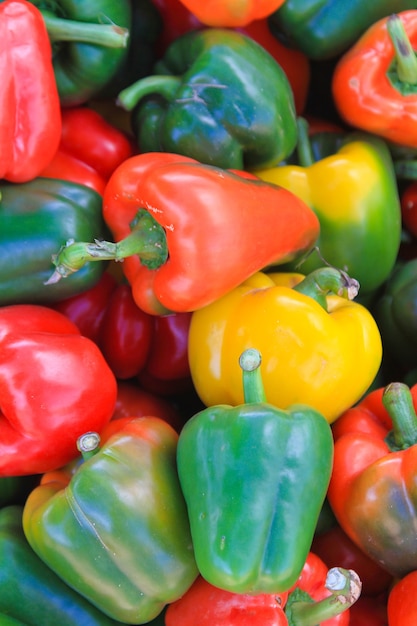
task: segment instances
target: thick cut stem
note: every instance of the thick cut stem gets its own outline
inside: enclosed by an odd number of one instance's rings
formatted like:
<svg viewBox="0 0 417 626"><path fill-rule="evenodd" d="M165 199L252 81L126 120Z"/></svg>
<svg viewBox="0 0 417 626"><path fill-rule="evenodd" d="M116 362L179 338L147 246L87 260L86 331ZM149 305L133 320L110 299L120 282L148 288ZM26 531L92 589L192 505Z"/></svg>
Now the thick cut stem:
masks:
<svg viewBox="0 0 417 626"><path fill-rule="evenodd" d="M336 268L330 267L323 267L315 270L309 274L300 282L293 289L310 297L317 301L323 308L327 310L326 296L331 294L340 296L349 300L353 300L358 295L359 289L359 284L357 280L352 278L345 272Z"/></svg>
<svg viewBox="0 0 417 626"><path fill-rule="evenodd" d="M382 401L393 422L393 430L388 436L386 441L392 451L407 449L417 443L417 416L414 407L413 398L410 389L405 383L397 382L392 382L383 391Z"/></svg>
<svg viewBox="0 0 417 626"><path fill-rule="evenodd" d="M336 567L329 570L327 576L325 585L328 590L331 591L331 595L319 602L291 600L291 594L285 610L289 626L315 626L338 615L346 610L356 602L361 595L362 584L359 577L355 571Z"/></svg>
<svg viewBox="0 0 417 626"><path fill-rule="evenodd" d="M244 399L245 403L254 403L265 402L266 398L260 370L261 360L261 355L257 349L246 349L241 355L239 359L239 364L242 370L243 381Z"/></svg>

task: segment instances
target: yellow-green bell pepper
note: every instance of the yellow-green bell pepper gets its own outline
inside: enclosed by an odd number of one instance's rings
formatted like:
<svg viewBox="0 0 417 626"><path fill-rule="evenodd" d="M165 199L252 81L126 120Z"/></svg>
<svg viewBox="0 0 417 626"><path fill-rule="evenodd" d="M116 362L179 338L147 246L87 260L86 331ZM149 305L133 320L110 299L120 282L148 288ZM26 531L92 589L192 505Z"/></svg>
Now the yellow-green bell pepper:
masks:
<svg viewBox="0 0 417 626"><path fill-rule="evenodd" d="M304 120L298 119L299 134L297 152L298 165L282 165L257 171L256 175L262 179L284 187L299 197L315 211L320 223L320 234L316 243L320 254L310 254L298 268L306 274L326 263L343 269L360 282L362 296L372 293L385 282L394 267L401 241L401 208L395 171L390 151L382 139L363 133L347 134L340 147L334 153L315 160L308 137L308 128ZM294 269L293 263L286 269Z"/></svg>
<svg viewBox="0 0 417 626"><path fill-rule="evenodd" d="M372 383L381 364L382 344L378 327L371 313L355 300L359 286L344 273L332 268L321 268L307 276L281 273L274 274L258 273L217 301L193 313L189 333L189 358L191 374L197 394L206 406L222 404L237 405L244 402L239 356L247 348L256 347L263 355L263 378L266 396L271 404L283 409L298 403L309 405L323 414L330 423L360 399Z"/></svg>

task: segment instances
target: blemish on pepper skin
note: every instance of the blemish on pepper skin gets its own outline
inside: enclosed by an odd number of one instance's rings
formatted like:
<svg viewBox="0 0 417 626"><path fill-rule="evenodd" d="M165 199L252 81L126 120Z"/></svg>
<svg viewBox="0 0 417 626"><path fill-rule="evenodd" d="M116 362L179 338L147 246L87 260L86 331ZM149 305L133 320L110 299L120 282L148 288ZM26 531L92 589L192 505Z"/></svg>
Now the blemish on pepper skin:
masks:
<svg viewBox="0 0 417 626"><path fill-rule="evenodd" d="M350 86L352 90L357 92L359 89L359 82L357 78L356 77L352 77L349 81L349 88Z"/></svg>
<svg viewBox="0 0 417 626"><path fill-rule="evenodd" d="M226 537L223 535L221 538L219 548L220 550L224 550L225 549Z"/></svg>

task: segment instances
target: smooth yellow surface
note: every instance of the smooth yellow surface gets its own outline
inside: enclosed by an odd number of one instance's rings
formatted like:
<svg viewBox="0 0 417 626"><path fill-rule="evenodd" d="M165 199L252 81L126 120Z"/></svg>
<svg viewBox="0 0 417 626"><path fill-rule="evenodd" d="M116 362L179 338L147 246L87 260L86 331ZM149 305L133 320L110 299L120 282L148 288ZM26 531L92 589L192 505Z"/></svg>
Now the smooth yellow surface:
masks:
<svg viewBox="0 0 417 626"><path fill-rule="evenodd" d="M268 276L259 272L248 281L214 303L193 313L189 337L189 354L191 373L196 390L205 406L221 404L237 405L243 403L242 376L238 361L241 353L248 348L257 348L262 356L261 370L268 402L284 409L296 403L309 405L321 412L332 423L341 413L359 400L373 381L378 371L382 356L381 338L376 322L367 309L358 303L336 296L327 296L328 312L311 298L295 291L291 288L303 275L272 274ZM277 285L273 282L274 276L281 284ZM287 279L290 286L284 286Z"/></svg>

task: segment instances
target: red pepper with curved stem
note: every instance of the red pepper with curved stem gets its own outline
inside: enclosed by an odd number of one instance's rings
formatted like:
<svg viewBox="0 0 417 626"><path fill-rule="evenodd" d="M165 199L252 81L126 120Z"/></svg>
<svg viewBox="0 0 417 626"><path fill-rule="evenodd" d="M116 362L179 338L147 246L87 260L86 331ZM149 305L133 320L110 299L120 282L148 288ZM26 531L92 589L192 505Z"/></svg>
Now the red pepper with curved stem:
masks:
<svg viewBox="0 0 417 626"><path fill-rule="evenodd" d="M387 603L388 621L388 626L414 626L417 622L417 570L414 570L396 582L390 592Z"/></svg>
<svg viewBox="0 0 417 626"><path fill-rule="evenodd" d="M417 384L410 388L405 383L391 383L386 387L372 391L356 406L345 412L332 426L335 441L333 470L327 495L329 503L341 527L360 548L393 576L403 576L415 569L417 554L417 539L415 531L417 520L417 501L414 485L417 466Z"/></svg>
<svg viewBox="0 0 417 626"><path fill-rule="evenodd" d="M0 60L2 83L0 103L1 118L0 129L0 178L14 183L27 182L38 176L51 160L59 145L61 129L61 114L59 97L52 62L51 45L42 15L37 7L25 0L7 0L0 3L0 36L2 42Z"/></svg>
<svg viewBox="0 0 417 626"><path fill-rule="evenodd" d="M333 582L327 578L328 568L319 557L310 552L297 583L289 591L277 594L238 594L223 590L213 586L200 576L182 597L168 606L165 616L165 626L251 626L318 626L349 626L350 606L354 604L360 595L360 582L355 572L344 570L340 580L348 584L342 590L339 586L339 594L329 590Z"/></svg>
<svg viewBox="0 0 417 626"><path fill-rule="evenodd" d="M103 201L103 216L117 243L103 241L66 243L52 259L56 269L48 284L55 282L81 268L86 262L124 258L123 270L131 286L135 303L150 315L170 312L191 312L212 302L267 265L283 263L298 256L314 245L321 227L315 213L296 195L274 184L265 182L247 172L238 173L201 163L191 158L169 153L146 153L131 157L118 167L107 184Z"/></svg>
<svg viewBox="0 0 417 626"><path fill-rule="evenodd" d="M115 378L95 343L80 334L76 326L62 314L47 307L21 304L2 307L0 313L0 476L9 476L37 474L61 467L79 455L76 444L77 437L89 430L101 431L111 418L116 398L117 388ZM97 386L99 380L100 393Z"/></svg>

